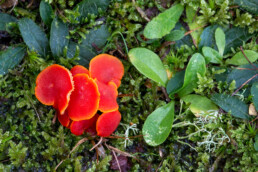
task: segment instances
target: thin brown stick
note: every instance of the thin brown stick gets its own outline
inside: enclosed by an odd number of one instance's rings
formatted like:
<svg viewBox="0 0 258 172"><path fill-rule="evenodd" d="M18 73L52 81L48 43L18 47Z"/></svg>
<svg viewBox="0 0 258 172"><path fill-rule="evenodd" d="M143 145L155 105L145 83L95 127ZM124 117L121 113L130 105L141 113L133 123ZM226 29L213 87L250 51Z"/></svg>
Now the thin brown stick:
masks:
<svg viewBox="0 0 258 172"><path fill-rule="evenodd" d="M77 143L69 153L66 158L61 161L60 162L55 168L55 172L57 169L63 162L64 161L69 158L70 154L80 145L86 141L88 140L88 138L84 138L80 140L77 142Z"/></svg>
<svg viewBox="0 0 258 172"><path fill-rule="evenodd" d="M101 144L103 141L103 137L101 137L98 143L93 146L90 150L91 151Z"/></svg>
<svg viewBox="0 0 258 172"><path fill-rule="evenodd" d="M142 18L149 22L150 20L145 13L140 7L136 6L135 0L132 0L133 4L135 7L137 11L138 11Z"/></svg>
<svg viewBox="0 0 258 172"><path fill-rule="evenodd" d="M135 158L137 157L126 152L120 150L114 147L110 146L105 143L105 145L107 148L116 152L127 157L130 157L138 161L140 160L137 158Z"/></svg>
<svg viewBox="0 0 258 172"><path fill-rule="evenodd" d="M136 138L143 137L143 135L130 136L126 138L127 137L123 137L114 135L115 136L109 136L106 138L112 138L110 139L117 138L125 139L130 138Z"/></svg>
<svg viewBox="0 0 258 172"><path fill-rule="evenodd" d="M52 124L54 125L56 121L57 117L57 112L56 112L53 119L52 120Z"/></svg>
<svg viewBox="0 0 258 172"><path fill-rule="evenodd" d="M258 76L258 74L257 74L253 76L241 85L231 96L234 96L239 90L253 79Z"/></svg>
<svg viewBox="0 0 258 172"><path fill-rule="evenodd" d="M122 172L118 159L114 150L112 150L112 152L115 158L120 172Z"/></svg>
<svg viewBox="0 0 258 172"><path fill-rule="evenodd" d="M171 100L168 95L167 91L166 91L165 87L161 87L161 89L166 99L166 102L170 102Z"/></svg>
<svg viewBox="0 0 258 172"><path fill-rule="evenodd" d="M204 25L199 27L198 27L192 30L190 30L183 35L186 36L190 34L195 31L205 27L206 26L208 25Z"/></svg>
<svg viewBox="0 0 258 172"><path fill-rule="evenodd" d="M235 69L242 70L258 70L256 69L244 68L237 68Z"/></svg>
<svg viewBox="0 0 258 172"><path fill-rule="evenodd" d="M258 70L258 69L249 59L244 52L242 46L240 46L240 49L242 53L248 62L257 70Z"/></svg>

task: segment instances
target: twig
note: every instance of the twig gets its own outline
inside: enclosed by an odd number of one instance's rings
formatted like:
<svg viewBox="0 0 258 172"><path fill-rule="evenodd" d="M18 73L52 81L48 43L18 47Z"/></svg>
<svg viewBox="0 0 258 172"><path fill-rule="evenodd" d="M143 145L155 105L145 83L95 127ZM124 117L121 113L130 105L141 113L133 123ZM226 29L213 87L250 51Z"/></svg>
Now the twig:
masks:
<svg viewBox="0 0 258 172"><path fill-rule="evenodd" d="M120 172L122 172L118 159L114 150L112 150L112 152L115 158Z"/></svg>
<svg viewBox="0 0 258 172"><path fill-rule="evenodd" d="M26 95L30 102L39 120L40 123L41 121L38 111L37 113L37 110L30 98L27 94Z"/></svg>
<svg viewBox="0 0 258 172"><path fill-rule="evenodd" d="M55 124L57 117L57 112L56 112L53 119L52 120L52 124Z"/></svg>
<svg viewBox="0 0 258 172"><path fill-rule="evenodd" d="M165 87L161 87L161 89L166 99L166 102L170 102L171 100L168 95L166 90Z"/></svg>
<svg viewBox="0 0 258 172"><path fill-rule="evenodd" d="M253 79L258 76L258 74L255 75L242 84L231 96L234 96L239 90Z"/></svg>
<svg viewBox="0 0 258 172"><path fill-rule="evenodd" d="M133 4L135 7L137 11L138 11L142 18L149 22L150 20L145 13L140 7L136 6L135 0L132 0Z"/></svg>
<svg viewBox="0 0 258 172"><path fill-rule="evenodd" d="M218 166L218 164L222 157L224 153L223 151L216 159L213 164L211 168L209 168L209 172L213 172L216 171L216 170Z"/></svg>
<svg viewBox="0 0 258 172"><path fill-rule="evenodd" d="M105 142L105 145L107 148L116 152L127 157L130 157L138 161L140 160L137 158L135 158L137 157L126 152L120 150L116 148L106 144Z"/></svg>
<svg viewBox="0 0 258 172"><path fill-rule="evenodd" d="M88 140L88 138L84 138L80 140L77 142L77 143L70 152L67 156L66 158L61 161L60 162L55 168L55 172L59 166L67 159L68 159L70 155L77 147L83 143Z"/></svg>
<svg viewBox="0 0 258 172"><path fill-rule="evenodd" d="M101 137L98 143L93 146L90 150L91 151L101 144L103 141L103 137Z"/></svg>
<svg viewBox="0 0 258 172"><path fill-rule="evenodd" d="M237 68L235 69L242 70L256 70L258 69L245 68Z"/></svg>
<svg viewBox="0 0 258 172"><path fill-rule="evenodd" d="M192 30L190 30L187 32L185 32L184 36L186 36L197 30L205 27L206 26L208 25L203 25L205 26L201 26L196 28Z"/></svg>
<svg viewBox="0 0 258 172"><path fill-rule="evenodd" d="M244 52L242 48L242 46L240 46L240 49L242 53L248 62L257 70L258 70L258 68L252 63L251 62L248 58Z"/></svg>

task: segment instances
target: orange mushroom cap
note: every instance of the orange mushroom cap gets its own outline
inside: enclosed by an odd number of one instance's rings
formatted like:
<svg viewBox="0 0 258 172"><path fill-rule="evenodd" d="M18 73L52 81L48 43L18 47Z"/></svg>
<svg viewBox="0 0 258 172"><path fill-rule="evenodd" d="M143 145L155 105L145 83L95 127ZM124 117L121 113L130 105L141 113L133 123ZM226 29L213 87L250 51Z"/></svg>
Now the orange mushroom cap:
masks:
<svg viewBox="0 0 258 172"><path fill-rule="evenodd" d="M89 75L89 73L88 69L83 66L79 65L74 66L71 70L70 70L73 76L77 74L84 74L82 73L87 74Z"/></svg>
<svg viewBox="0 0 258 172"><path fill-rule="evenodd" d="M121 115L119 111L112 111L114 112L103 113L98 119L96 125L97 135L103 137L107 137L109 136L115 131L119 124L121 119Z"/></svg>
<svg viewBox="0 0 258 172"><path fill-rule="evenodd" d="M53 105L55 109L56 109L61 113L59 114L63 114L67 107L69 102L70 96L74 88L73 84L72 75L69 70L62 66L55 64L54 64L50 66L41 71L36 80L35 95L39 101L43 104L48 105Z"/></svg>
<svg viewBox="0 0 258 172"><path fill-rule="evenodd" d="M68 113L69 117L74 121L86 120L92 118L96 113L98 109L100 96L97 85L96 84L93 79L89 78L90 77L86 74L78 74L73 77L75 89L71 95L69 104Z"/></svg>
<svg viewBox="0 0 258 172"><path fill-rule="evenodd" d="M111 81L113 81L119 88L121 81L119 80L121 80L124 74L124 68L122 62L117 58L113 56L106 54L100 54L92 59L90 62L89 67L89 71L91 78L95 78L99 81L104 83L107 84Z"/></svg>
<svg viewBox="0 0 258 172"><path fill-rule="evenodd" d="M107 84L105 84L97 80L95 80L96 84L97 84L100 95L99 108L100 111L105 112L111 112L117 110L118 110L119 107L116 100L118 95L117 88L116 84L113 82L112 81Z"/></svg>
<svg viewBox="0 0 258 172"><path fill-rule="evenodd" d="M88 120L74 121L71 123L70 128L70 129L73 134L79 136L77 135L82 135L86 129L87 129L94 125L94 122L95 124L99 116L97 113L95 116Z"/></svg>
<svg viewBox="0 0 258 172"><path fill-rule="evenodd" d="M63 115L59 114L61 113L57 111L56 113L59 121L64 127L69 128L69 125L71 121L68 115L67 111L65 111Z"/></svg>

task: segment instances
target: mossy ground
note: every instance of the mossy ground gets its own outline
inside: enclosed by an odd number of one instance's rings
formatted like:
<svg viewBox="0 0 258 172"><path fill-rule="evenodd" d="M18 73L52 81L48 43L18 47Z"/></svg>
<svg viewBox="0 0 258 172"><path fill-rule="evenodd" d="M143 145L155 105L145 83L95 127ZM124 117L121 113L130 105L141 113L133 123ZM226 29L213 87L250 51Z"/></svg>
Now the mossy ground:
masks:
<svg viewBox="0 0 258 172"><path fill-rule="evenodd" d="M97 15L91 15L83 24L70 27L74 31L70 39L77 40L81 39L79 32L85 33L90 29L94 27L100 18L104 17L111 33L122 33L123 37L119 34L114 35L106 47L107 52L121 58L125 67L125 74L119 92L118 100L122 117L122 123L114 134L118 138L109 138L105 141L108 145L135 156L134 158L121 154L118 158L123 170L136 171L223 171L258 171L258 152L254 150L254 138L257 132L257 121L252 123L234 118L229 113L222 113L221 117L208 122L203 119L196 118L188 109L188 105L182 104L179 98L175 99L176 103L175 114L177 127L173 128L171 133L167 140L159 146L155 147L148 146L144 141L141 131L144 122L148 115L156 109L166 103L166 96L159 85L140 74L127 59L125 48L144 47L148 48L159 54L168 70L172 73L177 70L184 68L190 56L199 50L192 45L179 47L179 43L165 48L161 41L148 42L141 39L141 32L147 22L136 9L135 5L132 1L122 0L111 0L108 10ZM51 108L43 105L38 102L34 94L35 80L38 73L48 65L54 63L52 59L41 59L33 52L29 52L19 66L0 78L0 171L53 171L58 164L64 160L56 171L109 171L118 170L112 150L103 144L104 151L99 158L95 150L90 151L94 144L98 142L99 138L91 138L77 147L73 153L69 154L78 141L88 136L73 136L69 130L61 126L58 121L53 122L55 111ZM189 1L181 0L180 2L193 8L201 8L198 17L198 25L206 26L212 24L231 24L242 27L248 26L251 33L257 31L257 20L250 14L230 6L231 2L227 1L214 1L212 13L202 0ZM200 78L198 88L194 91L198 94L208 95L215 91L232 93L234 85L216 81L214 69L210 67L205 78ZM43 25L38 14L39 1L35 1L27 8L30 2L19 2L12 12L5 10L17 17L28 17L33 19L49 33L49 28ZM150 19L171 6L174 2L165 0L156 1L150 0L140 0L136 2L136 6L142 9ZM52 7L57 11L57 15L61 17L64 21L72 24L74 20L72 15L63 11L72 9L79 2L58 0L51 3ZM6 37L0 36L0 48L3 49L9 45L22 42L20 37L5 33ZM245 44L244 48L258 51L254 36L253 41ZM76 62L71 59L64 59L60 63L69 68ZM123 138L117 136L126 137L126 129L134 124L134 129L129 129L129 136L135 136L129 142ZM250 97L244 97L244 101L251 102ZM127 45L123 43L124 38ZM240 92L240 96L245 94ZM226 133L221 132L221 128ZM214 141L214 144L208 141Z"/></svg>

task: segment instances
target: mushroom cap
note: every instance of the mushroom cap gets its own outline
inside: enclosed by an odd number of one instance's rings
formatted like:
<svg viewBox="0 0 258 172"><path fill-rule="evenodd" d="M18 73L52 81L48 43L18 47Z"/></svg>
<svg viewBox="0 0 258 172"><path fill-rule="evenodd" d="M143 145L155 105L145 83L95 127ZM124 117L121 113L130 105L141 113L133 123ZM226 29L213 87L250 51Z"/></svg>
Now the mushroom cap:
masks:
<svg viewBox="0 0 258 172"><path fill-rule="evenodd" d="M84 74L82 73L87 74L89 75L89 73L88 69L83 66L79 65L74 66L71 70L70 70L73 76L77 74Z"/></svg>
<svg viewBox="0 0 258 172"><path fill-rule="evenodd" d="M107 84L105 84L101 82L96 79L95 81L98 87L99 93L100 93L99 110L103 112L111 112L117 110L118 110L119 107L116 100L118 95L117 87L115 83L113 82L112 81Z"/></svg>
<svg viewBox="0 0 258 172"><path fill-rule="evenodd" d="M95 57L90 61L89 68L90 77L95 79L95 77L99 81L104 83L107 84L111 81L113 81L119 88L121 81L119 80L121 80L124 74L124 68L122 62L117 58L113 56L106 54L101 54Z"/></svg>
<svg viewBox="0 0 258 172"><path fill-rule="evenodd" d="M60 112L56 111L57 116L59 121L64 127L69 128L69 125L71 121L68 115L67 110L64 112L65 113L61 115Z"/></svg>
<svg viewBox="0 0 258 172"><path fill-rule="evenodd" d="M73 134L78 136L83 134L85 131L87 129L93 126L96 122L99 116L97 113L95 116L88 120L74 121L73 120L70 126L70 129Z"/></svg>
<svg viewBox="0 0 258 172"><path fill-rule="evenodd" d="M42 71L41 71L36 80L35 95L39 101L43 104L48 105L53 105L55 109L56 109L61 113L59 114L63 114L67 107L69 102L70 96L74 88L72 75L69 70L64 67L57 64L52 64L54 65L49 66Z"/></svg>
<svg viewBox="0 0 258 172"><path fill-rule="evenodd" d="M87 74L77 74L73 77L74 83L74 87L75 87L73 92L71 95L69 104L68 113L69 117L74 121L86 120L92 118L96 113L98 109L100 96L97 85L94 80L90 78Z"/></svg>
<svg viewBox="0 0 258 172"><path fill-rule="evenodd" d="M103 113L98 119L96 125L97 135L103 137L107 137L109 136L115 131L119 124L121 119L121 115L119 111L112 111L114 112Z"/></svg>

